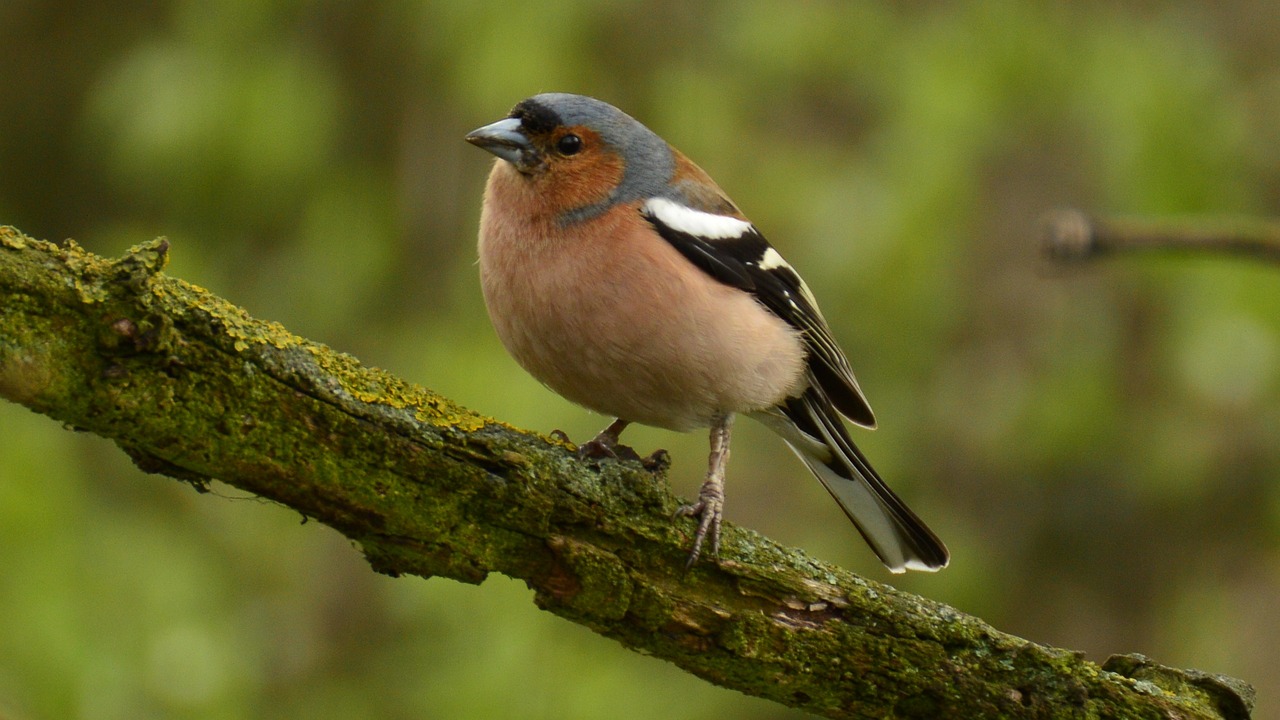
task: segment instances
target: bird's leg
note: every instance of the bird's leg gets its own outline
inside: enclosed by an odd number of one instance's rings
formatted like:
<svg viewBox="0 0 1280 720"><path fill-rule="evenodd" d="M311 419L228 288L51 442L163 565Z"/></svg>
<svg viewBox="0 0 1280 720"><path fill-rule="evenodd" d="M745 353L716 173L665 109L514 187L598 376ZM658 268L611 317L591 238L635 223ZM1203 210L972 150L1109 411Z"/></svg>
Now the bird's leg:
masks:
<svg viewBox="0 0 1280 720"><path fill-rule="evenodd" d="M699 557L704 541L709 537L711 555L718 556L724 497L724 482L725 470L730 452L730 436L734 414L730 413L716 417L710 433L710 451L707 476L699 490L699 502L683 506L677 512L677 516L693 516L700 519L695 533L693 546L686 567L692 567Z"/></svg>
<svg viewBox="0 0 1280 720"><path fill-rule="evenodd" d="M619 445L619 438L622 431L631 423L627 420L618 418L591 440L579 447L579 456L590 458L617 458L619 449L631 450ZM630 455L635 455L633 450Z"/></svg>

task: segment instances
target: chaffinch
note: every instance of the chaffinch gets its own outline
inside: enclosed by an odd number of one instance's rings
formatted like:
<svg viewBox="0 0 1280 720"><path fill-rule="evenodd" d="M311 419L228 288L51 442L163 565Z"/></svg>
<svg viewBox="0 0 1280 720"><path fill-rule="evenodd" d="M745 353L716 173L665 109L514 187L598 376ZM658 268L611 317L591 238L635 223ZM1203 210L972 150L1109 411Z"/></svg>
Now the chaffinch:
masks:
<svg viewBox="0 0 1280 720"><path fill-rule="evenodd" d="M832 495L888 569L937 571L948 564L949 554L942 542L885 484L851 440L840 415L867 429L876 426L874 415L806 284L704 171L639 122L603 100L550 92L521 101L505 118L467 134L466 140L498 157L485 188L478 247L481 282L489 316L504 346L527 371L564 398L617 419L587 445L608 454L631 421L678 431L710 427L709 468L697 501L677 513L698 519L689 564L693 565L708 538L713 555L718 551L731 427L736 414L750 415L781 436Z"/></svg>

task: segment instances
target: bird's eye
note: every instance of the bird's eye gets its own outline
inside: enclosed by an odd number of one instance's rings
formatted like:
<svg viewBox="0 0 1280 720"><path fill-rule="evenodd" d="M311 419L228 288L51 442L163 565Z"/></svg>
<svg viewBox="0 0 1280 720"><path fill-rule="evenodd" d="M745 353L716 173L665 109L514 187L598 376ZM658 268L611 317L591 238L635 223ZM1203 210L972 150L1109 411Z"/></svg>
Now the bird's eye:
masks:
<svg viewBox="0 0 1280 720"><path fill-rule="evenodd" d="M557 149L560 154L567 156L576 154L582 149L582 141L580 137L574 134L566 134L557 141Z"/></svg>

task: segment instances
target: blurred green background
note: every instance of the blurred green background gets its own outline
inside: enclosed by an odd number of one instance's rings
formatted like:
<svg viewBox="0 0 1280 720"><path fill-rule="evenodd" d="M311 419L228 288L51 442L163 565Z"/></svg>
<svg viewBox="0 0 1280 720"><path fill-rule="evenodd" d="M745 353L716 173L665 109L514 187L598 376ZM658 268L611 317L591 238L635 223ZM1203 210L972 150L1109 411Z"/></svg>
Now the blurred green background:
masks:
<svg viewBox="0 0 1280 720"><path fill-rule="evenodd" d="M536 91L579 91L609 100L642 120L705 167L808 279L872 400L883 429L855 436L879 469L953 548L953 567L936 576L892 577L892 584L954 604L1007 631L1102 658L1122 651L1243 678L1260 688L1259 717L1280 717L1280 381L1280 269L1236 260L1134 257L1066 271L1037 257L1037 217L1054 206L1156 216L1277 214L1280 198L1280 10L1274 3L1104 2L804 3L635 1L538 3L167 0L161 2L0 0L0 221L49 240L70 237L105 255L161 234L173 241L170 271L288 327L514 424L586 438L607 421L552 397L505 356L485 318L474 265L474 234L488 157L460 139ZM375 575L337 533L222 486L216 498L138 471L109 443L0 402L0 719L75 718L792 718L799 714L713 687L535 609L523 585L497 576L478 586ZM890 580L840 512L779 441L743 422L730 468L728 518L875 578ZM670 448L677 492L695 494L707 439L636 428L628 437L639 449Z"/></svg>

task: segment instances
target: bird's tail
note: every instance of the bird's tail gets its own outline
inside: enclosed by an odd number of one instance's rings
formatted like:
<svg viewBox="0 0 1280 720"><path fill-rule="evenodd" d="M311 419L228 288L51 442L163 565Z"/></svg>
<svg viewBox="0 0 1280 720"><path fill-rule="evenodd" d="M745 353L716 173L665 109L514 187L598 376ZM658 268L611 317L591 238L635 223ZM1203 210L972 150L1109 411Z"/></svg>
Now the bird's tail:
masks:
<svg viewBox="0 0 1280 720"><path fill-rule="evenodd" d="M906 570L937 571L949 563L949 551L938 538L881 479L852 441L839 414L820 390L810 387L800 397L791 398L773 410L757 414L757 418L780 435L820 481L841 507L879 558L891 572L900 573Z"/></svg>

